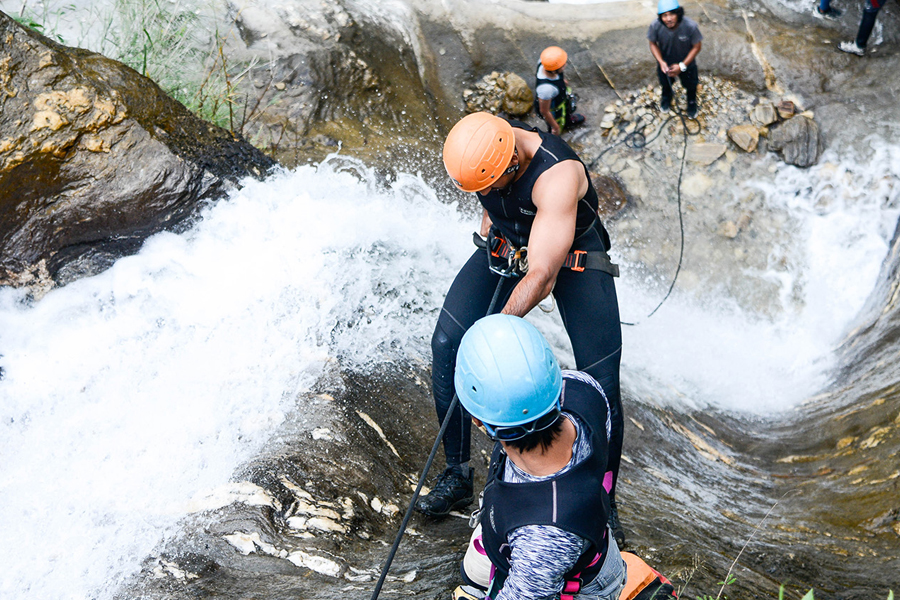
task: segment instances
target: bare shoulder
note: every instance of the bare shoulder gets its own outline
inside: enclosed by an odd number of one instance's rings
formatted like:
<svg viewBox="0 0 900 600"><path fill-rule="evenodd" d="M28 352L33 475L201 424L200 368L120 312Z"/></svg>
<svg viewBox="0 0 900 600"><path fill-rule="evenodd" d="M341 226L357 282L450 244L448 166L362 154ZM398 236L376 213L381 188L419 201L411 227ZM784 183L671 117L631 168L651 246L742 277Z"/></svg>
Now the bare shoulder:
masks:
<svg viewBox="0 0 900 600"><path fill-rule="evenodd" d="M583 164L576 160L564 160L554 165L541 174L535 183L532 194L536 206L548 202L565 205L574 204L587 192L588 183Z"/></svg>

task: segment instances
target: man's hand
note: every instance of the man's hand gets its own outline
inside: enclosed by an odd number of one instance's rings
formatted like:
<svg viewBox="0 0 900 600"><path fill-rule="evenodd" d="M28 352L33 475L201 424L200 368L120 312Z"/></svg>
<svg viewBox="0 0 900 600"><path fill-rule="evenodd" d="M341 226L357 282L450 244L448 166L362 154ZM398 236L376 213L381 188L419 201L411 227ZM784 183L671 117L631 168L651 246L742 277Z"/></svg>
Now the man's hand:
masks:
<svg viewBox="0 0 900 600"><path fill-rule="evenodd" d="M587 192L588 182L583 166L579 161L567 160L558 163L547 170L539 177L533 188L532 201L538 209L531 230L528 242L528 272L514 289L501 313L523 317L552 291L558 273L563 264L574 239L578 200Z"/></svg>
<svg viewBox="0 0 900 600"><path fill-rule="evenodd" d="M548 128L551 133L558 136L561 132L559 125L553 116L550 109L551 105L551 101L549 100L539 99L539 110L541 115L548 124Z"/></svg>

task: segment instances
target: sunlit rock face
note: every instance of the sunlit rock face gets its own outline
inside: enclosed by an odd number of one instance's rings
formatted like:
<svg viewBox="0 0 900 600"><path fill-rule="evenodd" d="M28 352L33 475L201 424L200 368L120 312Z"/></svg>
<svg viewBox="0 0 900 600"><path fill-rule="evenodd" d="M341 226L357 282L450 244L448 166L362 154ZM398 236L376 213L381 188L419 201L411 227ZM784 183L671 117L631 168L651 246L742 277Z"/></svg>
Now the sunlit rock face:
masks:
<svg viewBox="0 0 900 600"><path fill-rule="evenodd" d="M0 276L0 284L50 285L50 278L65 282L81 274L102 270L117 257L134 250L147 235L182 221L201 200L217 196L245 175L262 176L274 162L246 142L193 116L148 79L126 66L86 50L64 47L26 28L0 12L0 38L4 52L0 56Z"/></svg>

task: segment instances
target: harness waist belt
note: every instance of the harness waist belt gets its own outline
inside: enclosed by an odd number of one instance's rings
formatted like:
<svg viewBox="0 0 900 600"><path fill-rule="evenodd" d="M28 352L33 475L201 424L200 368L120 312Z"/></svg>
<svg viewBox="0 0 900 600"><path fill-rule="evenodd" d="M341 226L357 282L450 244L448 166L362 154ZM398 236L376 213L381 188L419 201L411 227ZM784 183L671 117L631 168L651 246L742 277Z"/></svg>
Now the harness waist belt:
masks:
<svg viewBox="0 0 900 600"><path fill-rule="evenodd" d="M614 277L619 277L619 265L612 263L607 251L591 251L575 250L567 255L563 264L563 268L568 268L576 272L581 272L587 269L592 270L598 270L609 274ZM494 248L489 249L493 256L507 260L511 255L515 255L516 251L504 238L494 237ZM473 241L476 246L487 249L487 242L477 233L473 233Z"/></svg>

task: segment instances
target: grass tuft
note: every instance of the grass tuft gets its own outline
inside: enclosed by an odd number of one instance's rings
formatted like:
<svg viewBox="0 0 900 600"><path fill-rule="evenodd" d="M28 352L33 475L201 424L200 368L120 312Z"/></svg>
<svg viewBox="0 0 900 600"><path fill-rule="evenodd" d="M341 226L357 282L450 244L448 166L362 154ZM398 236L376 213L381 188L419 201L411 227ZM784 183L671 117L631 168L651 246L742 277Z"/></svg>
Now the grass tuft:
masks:
<svg viewBox="0 0 900 600"><path fill-rule="evenodd" d="M202 11L189 0L114 0L110 6L94 5L79 9L74 4L54 5L46 0L40 4L40 12L31 11L26 0L17 19L20 23L64 44L79 45L124 63L154 81L169 95L183 104L196 115L236 134L243 133L244 126L259 115L259 100L251 108L246 97L238 97L237 90L241 81L253 65L232 65L225 50L233 29L222 35L214 24L212 30L205 29L215 18L201 18ZM66 40L60 32L63 25L74 25L82 27L75 40Z"/></svg>

